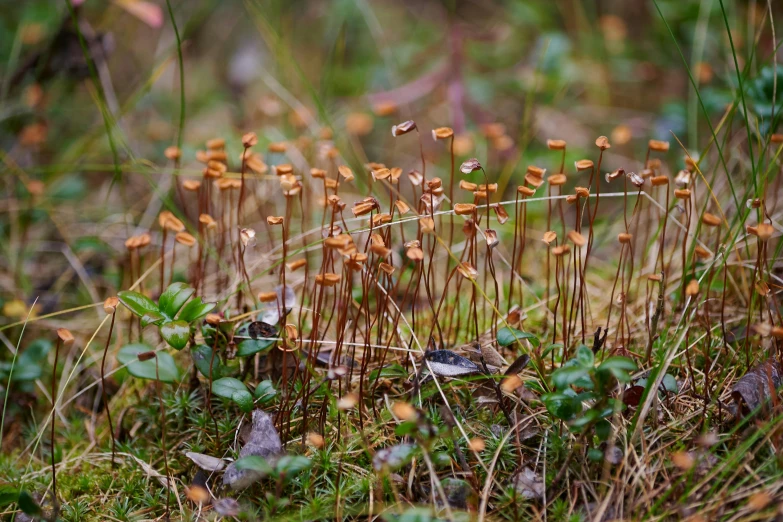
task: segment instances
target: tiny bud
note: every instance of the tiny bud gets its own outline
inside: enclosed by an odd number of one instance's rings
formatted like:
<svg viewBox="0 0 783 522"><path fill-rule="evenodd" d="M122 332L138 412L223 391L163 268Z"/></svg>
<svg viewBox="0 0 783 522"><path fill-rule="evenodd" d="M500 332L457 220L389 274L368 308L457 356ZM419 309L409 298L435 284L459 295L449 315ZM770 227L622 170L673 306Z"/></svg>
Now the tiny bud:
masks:
<svg viewBox="0 0 783 522"><path fill-rule="evenodd" d="M644 184L644 178L633 172L629 172L628 174L627 172L627 177L632 184L638 188L641 188Z"/></svg>
<svg viewBox="0 0 783 522"><path fill-rule="evenodd" d="M323 436L319 434L314 432L310 432L307 436L307 443L318 449L322 449L325 443L325 440Z"/></svg>
<svg viewBox="0 0 783 522"><path fill-rule="evenodd" d="M697 257L701 259L709 259L711 256L710 252L700 245L698 245L694 248L694 252Z"/></svg>
<svg viewBox="0 0 783 522"><path fill-rule="evenodd" d="M548 231L543 234L542 241L544 242L548 245L550 244L557 239L557 235L556 232L552 231Z"/></svg>
<svg viewBox="0 0 783 522"><path fill-rule="evenodd" d="M338 167L338 171L341 176L347 181L351 181L354 179L354 175L352 171L348 166L342 165Z"/></svg>
<svg viewBox="0 0 783 522"><path fill-rule="evenodd" d="M195 192L199 190L202 183L198 180L184 180L182 183L182 187L186 190L188 191Z"/></svg>
<svg viewBox="0 0 783 522"><path fill-rule="evenodd" d="M277 294L274 290L270 292L261 292L258 294L258 298L260 302L275 302L277 299Z"/></svg>
<svg viewBox="0 0 783 522"><path fill-rule="evenodd" d="M687 285L685 291L686 296L692 297L698 295L699 291L699 284L697 279L691 279Z"/></svg>
<svg viewBox="0 0 783 522"><path fill-rule="evenodd" d="M476 437L469 440L468 445L469 449L474 452L482 452L486 448L486 444L484 440L480 438Z"/></svg>
<svg viewBox="0 0 783 522"><path fill-rule="evenodd" d="M354 408L358 402L358 395L354 393L349 393L340 398L337 402L337 408L344 411Z"/></svg>
<svg viewBox="0 0 783 522"><path fill-rule="evenodd" d="M543 179L529 173L527 173L524 178L526 183L537 189L544 183ZM550 179L556 176L550 176Z"/></svg>
<svg viewBox="0 0 783 522"><path fill-rule="evenodd" d="M715 227L721 225L721 219L717 216L710 213L705 212L702 216L701 220L703 224L711 227Z"/></svg>
<svg viewBox="0 0 783 522"><path fill-rule="evenodd" d="M415 420L418 416L418 412L410 403L404 402L399 401L392 404L391 409L393 414L399 419L403 421Z"/></svg>
<svg viewBox="0 0 783 522"><path fill-rule="evenodd" d="M517 190L518 192L524 196L532 196L535 194L535 190L525 186L519 186Z"/></svg>
<svg viewBox="0 0 783 522"><path fill-rule="evenodd" d="M560 173L558 174L554 174L549 177L548 181L551 186L561 186L565 184L567 179L565 174Z"/></svg>
<svg viewBox="0 0 783 522"><path fill-rule="evenodd" d="M291 340L292 341L296 341L298 338L298 331L296 326L290 323L285 325L285 332L287 339Z"/></svg>
<svg viewBox="0 0 783 522"><path fill-rule="evenodd" d="M404 215L410 211L410 208L408 204L403 201L398 199L394 203L400 215Z"/></svg>
<svg viewBox="0 0 783 522"><path fill-rule="evenodd" d="M215 326L221 323L222 319L220 315L216 313L209 313L205 318L207 324Z"/></svg>
<svg viewBox="0 0 783 522"><path fill-rule="evenodd" d="M110 314L115 312L119 302L118 298L115 296L107 298L104 302L103 306L105 313Z"/></svg>
<svg viewBox="0 0 783 522"><path fill-rule="evenodd" d="M687 170L680 170L675 178L675 184L681 187L686 187L690 184L691 178L691 173Z"/></svg>
<svg viewBox="0 0 783 522"><path fill-rule="evenodd" d="M174 146L170 146L165 149L164 154L167 159L173 160L177 160L181 158L181 151L178 147Z"/></svg>
<svg viewBox="0 0 783 522"><path fill-rule="evenodd" d="M395 137L403 135L408 133L416 129L416 123L412 120L408 120L404 122L393 126L392 129L392 136Z"/></svg>
<svg viewBox="0 0 783 522"><path fill-rule="evenodd" d="M316 284L327 287L332 287L338 284L341 279L341 275L333 273L326 273L324 274L319 274L315 276L315 280Z"/></svg>
<svg viewBox="0 0 783 522"><path fill-rule="evenodd" d="M452 129L448 127L441 127L432 130L432 136L434 141L446 139L453 136L454 133Z"/></svg>
<svg viewBox="0 0 783 522"><path fill-rule="evenodd" d="M467 279L474 280L478 275L478 270L469 263L467 262L462 262L457 266L457 270L463 277Z"/></svg>
<svg viewBox="0 0 783 522"><path fill-rule="evenodd" d="M686 200L690 199L691 193L689 189L678 189L674 191L675 198L679 199Z"/></svg>
<svg viewBox="0 0 783 522"><path fill-rule="evenodd" d="M273 142L268 145L268 151L271 153L282 153L286 152L287 148L287 146L286 142Z"/></svg>
<svg viewBox="0 0 783 522"><path fill-rule="evenodd" d="M460 171L464 174L469 174L477 170L481 170L481 165L479 161L475 158L471 158L462 163L460 167Z"/></svg>
<svg viewBox="0 0 783 522"><path fill-rule="evenodd" d="M292 261L288 263L286 263L286 265L289 271L295 271L302 267L306 265L306 259L297 259L299 260Z"/></svg>
<svg viewBox="0 0 783 522"><path fill-rule="evenodd" d="M387 275L391 275L395 272L395 267L392 266L387 263L383 262L382 261L379 265L380 269L384 271Z"/></svg>
<svg viewBox="0 0 783 522"><path fill-rule="evenodd" d="M554 139L548 139L547 142L547 147L551 150L564 150L566 147L566 143L564 140Z"/></svg>
<svg viewBox="0 0 783 522"><path fill-rule="evenodd" d="M570 230L567 235L574 245L581 247L586 246L587 242L586 238L581 234L574 230Z"/></svg>
<svg viewBox="0 0 783 522"><path fill-rule="evenodd" d="M459 187L460 189L471 192L477 190L477 184L469 182L463 179L464 180L460 180Z"/></svg>
<svg viewBox="0 0 783 522"><path fill-rule="evenodd" d="M423 175L419 172L416 170L411 170L408 174L409 181L410 181L413 186L419 186L422 184L423 180Z"/></svg>
<svg viewBox="0 0 783 522"><path fill-rule="evenodd" d="M772 225L767 223L759 223L757 226L757 234L759 238L762 242L767 242L772 236L774 232L774 229Z"/></svg>
<svg viewBox="0 0 783 522"><path fill-rule="evenodd" d="M267 219L267 224L271 226L282 225L285 219L281 216L268 216Z"/></svg>
<svg viewBox="0 0 783 522"><path fill-rule="evenodd" d="M207 149L212 150L217 150L224 149L225 145L225 140L221 138L215 138L207 141L206 144Z"/></svg>
<svg viewBox="0 0 783 522"><path fill-rule="evenodd" d="M669 180L668 176L664 175L659 175L661 176L654 176L651 180L652 187L653 186L664 186L669 184Z"/></svg>
<svg viewBox="0 0 783 522"><path fill-rule="evenodd" d="M56 331L59 339L62 343L64 347L70 347L74 342L74 338L72 334L68 329L64 328L60 328Z"/></svg>
<svg viewBox="0 0 783 522"><path fill-rule="evenodd" d="M249 132L244 134L242 138L242 143L245 148L249 148L255 146L258 142L257 135L253 132Z"/></svg>
<svg viewBox="0 0 783 522"><path fill-rule="evenodd" d="M632 234L626 233L621 233L619 234L618 235L618 241L622 244L628 244L631 242L632 238Z"/></svg>
<svg viewBox="0 0 783 522"><path fill-rule="evenodd" d="M648 145L649 149L653 151L664 152L669 151L669 142L665 141L653 140L649 140Z"/></svg>
<svg viewBox="0 0 783 522"><path fill-rule="evenodd" d="M196 240L194 236L186 232L182 231L177 233L175 237L176 242L188 247L192 247L196 244Z"/></svg>
<svg viewBox="0 0 783 522"><path fill-rule="evenodd" d="M240 239L244 247L252 246L250 247L255 246L256 242L256 231L251 228L242 228L240 231Z"/></svg>
<svg viewBox="0 0 783 522"><path fill-rule="evenodd" d="M592 169L594 165L592 161L588 159L583 159L575 162L575 166L577 171L582 171L590 169Z"/></svg>
<svg viewBox="0 0 783 522"><path fill-rule="evenodd" d="M611 148L611 146L607 137L605 136L600 136L596 139L595 144L596 146L603 151L604 150Z"/></svg>
<svg viewBox="0 0 783 522"><path fill-rule="evenodd" d="M454 205L453 211L457 215L471 215L476 209L476 205L469 203L458 203Z"/></svg>
<svg viewBox="0 0 783 522"><path fill-rule="evenodd" d="M145 352L139 353L137 356L138 360L142 362L150 360L156 358L156 352L154 351L147 351Z"/></svg>

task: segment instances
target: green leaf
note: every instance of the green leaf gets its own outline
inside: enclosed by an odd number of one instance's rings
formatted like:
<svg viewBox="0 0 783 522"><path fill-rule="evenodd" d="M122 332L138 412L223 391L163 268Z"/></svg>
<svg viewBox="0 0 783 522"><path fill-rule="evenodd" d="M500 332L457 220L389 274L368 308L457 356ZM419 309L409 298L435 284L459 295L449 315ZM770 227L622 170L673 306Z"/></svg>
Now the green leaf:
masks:
<svg viewBox="0 0 783 522"><path fill-rule="evenodd" d="M193 294L195 290L184 283L180 282L175 282L170 285L160 296L158 300L158 306L161 312L167 316L170 320L173 319L185 303Z"/></svg>
<svg viewBox="0 0 783 522"><path fill-rule="evenodd" d="M212 357L213 352L212 348L203 344L201 344L191 348L191 356L196 367L201 374L208 378L210 377L210 364L212 364L212 379L218 379L222 377L228 376L231 370L223 364L219 356L216 353L214 359Z"/></svg>
<svg viewBox="0 0 783 522"><path fill-rule="evenodd" d="M662 382L665 390L672 393L678 393L679 389L676 379L670 374L666 374L663 379Z"/></svg>
<svg viewBox="0 0 783 522"><path fill-rule="evenodd" d="M247 470L252 471L258 474L262 477L270 475L274 473L274 469L265 458L257 455L253 455L238 459L235 463L236 470Z"/></svg>
<svg viewBox="0 0 783 522"><path fill-rule="evenodd" d="M0 508L4 508L9 505L17 501L19 497L19 490L11 484L5 483L0 485Z"/></svg>
<svg viewBox="0 0 783 522"><path fill-rule="evenodd" d="M570 423L569 427L575 431L580 431L589 424L596 421L600 418L600 413L594 409L590 409L585 411L583 415L576 418Z"/></svg>
<svg viewBox="0 0 783 522"><path fill-rule="evenodd" d="M532 334L518 330L518 329L507 327L502 327L497 334L497 341L500 346L506 347L523 340L528 340L536 347L540 346L540 342L538 338Z"/></svg>
<svg viewBox="0 0 783 522"><path fill-rule="evenodd" d="M558 392L542 395L541 398L550 414L561 420L572 420L582 409L581 401L577 397L575 392L569 388L562 392Z"/></svg>
<svg viewBox="0 0 783 522"><path fill-rule="evenodd" d="M389 378L391 379L403 377L408 377L408 372L402 366L397 363L392 363L381 368L377 368L371 371L369 375L370 382L374 382L377 378Z"/></svg>
<svg viewBox="0 0 783 522"><path fill-rule="evenodd" d="M149 298L135 291L121 291L117 293L119 301L131 311L135 315L139 317L143 317L147 314L153 313L158 314L160 313L158 306Z"/></svg>
<svg viewBox="0 0 783 522"><path fill-rule="evenodd" d="M252 411L254 406L253 396L246 390L241 390L239 391L235 391L232 395L231 400L239 406L242 411L247 413Z"/></svg>
<svg viewBox="0 0 783 522"><path fill-rule="evenodd" d="M138 361L138 354L151 351L151 347L145 344L136 343L127 345L120 349L117 358L120 363L127 366L129 373L136 377L149 380L156 380L156 358L158 366L158 374L161 382L173 383L178 381L180 377L179 372L173 358L169 353L162 351L157 352L157 357L149 360L143 361Z"/></svg>
<svg viewBox="0 0 783 522"><path fill-rule="evenodd" d="M20 510L24 513L31 516L38 516L42 514L42 510L38 503L34 500L30 494L25 491L20 491L18 499L18 505Z"/></svg>
<svg viewBox="0 0 783 522"><path fill-rule="evenodd" d="M237 349L237 356L243 357L255 354L266 350L272 347L275 341L271 340L263 340L245 339L238 344Z"/></svg>
<svg viewBox="0 0 783 522"><path fill-rule="evenodd" d="M602 419L597 422L595 426L595 430L596 434L601 441L606 441L609 437L611 433L611 425L609 421L605 419Z"/></svg>
<svg viewBox="0 0 783 522"><path fill-rule="evenodd" d="M588 347L584 345L580 345L576 351L576 359L580 365L586 368L592 368L595 362L593 353Z"/></svg>
<svg viewBox="0 0 783 522"><path fill-rule="evenodd" d="M630 381L630 376L628 372L632 372L638 370L636 365L630 358L619 356L607 358L598 368L599 371L610 371L619 382L626 382Z"/></svg>
<svg viewBox="0 0 783 522"><path fill-rule="evenodd" d="M216 303L203 303L200 297L196 297L186 304L181 310L179 316L179 320L185 321L191 323L200 319L207 315L216 305Z"/></svg>
<svg viewBox="0 0 783 522"><path fill-rule="evenodd" d="M233 396L235 392L242 391L249 393L245 384L241 381L235 378L229 377L224 377L213 381L212 387L212 393L220 397L233 400Z"/></svg>
<svg viewBox="0 0 783 522"><path fill-rule="evenodd" d="M167 319L163 315L157 312L148 312L142 316L141 321L142 327L148 326L152 324L158 325Z"/></svg>
<svg viewBox="0 0 783 522"><path fill-rule="evenodd" d="M551 351L555 350L556 357L554 358L559 359L563 348L563 343L554 343L547 346L542 353L541 357L543 358L547 356Z"/></svg>
<svg viewBox="0 0 783 522"><path fill-rule="evenodd" d="M280 475L286 478L288 478L310 468L313 465L309 458L299 455L285 455L278 460L275 465L275 471Z"/></svg>
<svg viewBox="0 0 783 522"><path fill-rule="evenodd" d="M401 437L409 435L415 431L418 425L416 421L410 420L412 421L407 421L400 423L395 429L395 435Z"/></svg>
<svg viewBox="0 0 783 522"><path fill-rule="evenodd" d="M32 381L40 378L42 374L42 364L46 361L46 356L51 349L52 345L51 341L44 339L37 339L28 345L26 349L19 355L13 370L12 379L14 382L23 381Z"/></svg>
<svg viewBox="0 0 783 522"><path fill-rule="evenodd" d="M596 462L600 462L603 458L603 453L600 449L596 448L590 448L588 451L588 458L593 461Z"/></svg>
<svg viewBox="0 0 783 522"><path fill-rule="evenodd" d="M277 392L272 381L270 380L262 380L257 386L254 392L254 396L260 405L263 406L267 405L272 402L277 394Z"/></svg>
<svg viewBox="0 0 783 522"><path fill-rule="evenodd" d="M165 341L175 349L180 350L187 346L190 336L190 327L187 322L178 320L165 323L160 326L160 332Z"/></svg>
<svg viewBox="0 0 783 522"><path fill-rule="evenodd" d="M588 376L588 369L581 366L577 366L565 366L555 370L552 375L552 382L555 388L559 390L564 390L574 383L583 378Z"/></svg>

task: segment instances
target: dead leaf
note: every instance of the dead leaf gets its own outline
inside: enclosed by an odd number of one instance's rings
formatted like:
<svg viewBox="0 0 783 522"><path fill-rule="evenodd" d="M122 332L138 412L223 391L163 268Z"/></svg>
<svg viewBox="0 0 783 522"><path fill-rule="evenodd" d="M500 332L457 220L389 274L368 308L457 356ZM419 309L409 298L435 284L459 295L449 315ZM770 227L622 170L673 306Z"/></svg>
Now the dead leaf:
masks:
<svg viewBox="0 0 783 522"><path fill-rule="evenodd" d="M530 360L529 355L523 354L516 359L508 368L504 373L506 375L518 374L526 367Z"/></svg>
<svg viewBox="0 0 783 522"><path fill-rule="evenodd" d="M750 414L749 413L770 400L772 393L779 388L783 379L779 365L773 358L768 360L752 368L742 377L737 382L732 388L732 397L740 408L742 416Z"/></svg>
<svg viewBox="0 0 783 522"><path fill-rule="evenodd" d="M282 452L282 445L271 416L260 410L253 410L252 425L245 444L240 451L239 457L258 456L271 460ZM258 474L249 469L240 470L236 468L235 463L231 463L226 469L223 480L224 485L230 486L234 490L244 489L261 479Z"/></svg>
<svg viewBox="0 0 783 522"><path fill-rule="evenodd" d="M218 514L224 517L235 517L239 515L240 509L239 503L235 499L229 498L222 498L217 500L213 503L213 507Z"/></svg>
<svg viewBox="0 0 783 522"><path fill-rule="evenodd" d="M519 495L527 499L535 499L543 497L544 489L544 485L543 478L528 467L523 467L514 480L514 487Z"/></svg>
<svg viewBox="0 0 783 522"><path fill-rule="evenodd" d="M425 354L425 358L428 364L426 366L436 375L440 376L451 377L481 373L480 367L468 359L448 350L436 350L430 351Z"/></svg>
<svg viewBox="0 0 783 522"><path fill-rule="evenodd" d="M227 463L222 459L199 453L191 452L186 452L186 456L202 469L213 472L223 470Z"/></svg>

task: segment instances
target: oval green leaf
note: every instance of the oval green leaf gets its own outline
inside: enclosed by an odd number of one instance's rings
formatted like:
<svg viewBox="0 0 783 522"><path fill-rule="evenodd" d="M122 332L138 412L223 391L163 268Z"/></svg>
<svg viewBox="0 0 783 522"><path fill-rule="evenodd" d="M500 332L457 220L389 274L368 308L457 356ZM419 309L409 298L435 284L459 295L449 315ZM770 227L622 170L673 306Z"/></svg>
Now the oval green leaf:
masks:
<svg viewBox="0 0 783 522"><path fill-rule="evenodd" d="M518 329L507 327L502 327L497 334L497 341L500 346L506 347L523 340L529 340L534 346L538 347L540 343L539 339L532 334L518 330Z"/></svg>
<svg viewBox="0 0 783 522"><path fill-rule="evenodd" d="M237 349L237 356L243 357L253 355L271 348L275 342L274 340L263 340L245 339L238 344Z"/></svg>
<svg viewBox="0 0 783 522"><path fill-rule="evenodd" d="M181 310L179 316L179 320L185 321L191 323L200 319L207 315L216 305L216 303L203 303L200 297L196 297L186 304Z"/></svg>
<svg viewBox="0 0 783 522"><path fill-rule="evenodd" d="M249 393L244 383L236 378L228 377L224 377L213 381L212 387L212 393L223 398L233 400L233 396L235 392L243 391Z"/></svg>
<svg viewBox="0 0 783 522"><path fill-rule="evenodd" d="M179 321L171 321L160 326L160 332L162 336L170 346L178 350L182 349L187 345L190 335L190 328L187 322L177 320Z"/></svg>
<svg viewBox="0 0 783 522"><path fill-rule="evenodd" d="M175 282L169 286L160 296L158 302L158 307L162 313L166 315L169 319L173 319L186 302L193 294L195 290L184 283L180 282Z"/></svg>
<svg viewBox="0 0 783 522"><path fill-rule="evenodd" d="M157 353L157 357L146 361L139 361L137 356L141 353L152 351L152 349L149 345L138 343L127 345L120 349L117 358L120 363L125 365L130 374L136 377L149 380L156 380L156 359L158 367L158 375L161 382L166 382L171 383L176 382L180 379L179 371L172 356L168 352L161 351Z"/></svg>
<svg viewBox="0 0 783 522"><path fill-rule="evenodd" d="M149 298L135 291L122 291L118 292L118 300L131 311L135 315L139 317L143 317L147 314L158 314L160 313L157 305Z"/></svg>

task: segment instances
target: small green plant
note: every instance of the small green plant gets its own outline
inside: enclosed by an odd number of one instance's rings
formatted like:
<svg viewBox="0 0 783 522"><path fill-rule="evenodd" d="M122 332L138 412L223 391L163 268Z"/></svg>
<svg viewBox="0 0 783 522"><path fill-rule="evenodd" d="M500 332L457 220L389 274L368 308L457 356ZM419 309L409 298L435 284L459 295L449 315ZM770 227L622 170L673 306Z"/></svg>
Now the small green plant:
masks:
<svg viewBox="0 0 783 522"><path fill-rule="evenodd" d="M178 282L170 285L160 296L157 304L149 298L142 294L134 291L120 291L118 295L119 301L141 320L142 328L152 324L157 326L162 337L170 346L178 350L183 349L188 343L192 336L194 324L205 316L215 307L215 303L203 303L200 297L196 297L188 302L196 290L184 283Z"/></svg>
<svg viewBox="0 0 783 522"><path fill-rule="evenodd" d="M621 399L615 397L615 391L618 383L628 383L631 379L630 373L637 369L635 363L629 358L618 356L610 357L601 362L596 362L594 354L587 346L581 345L577 348L575 357L567 361L551 374L551 384L555 391L543 395L542 399L549 413L559 420L565 421L572 432L587 436L592 429L600 442L606 441L611 433L611 425L608 419L616 412L622 411L624 405ZM591 458L600 458L599 454L591 450L588 454Z"/></svg>

